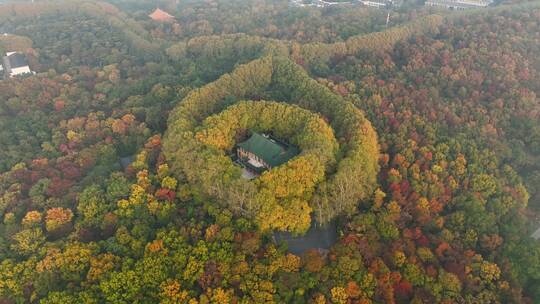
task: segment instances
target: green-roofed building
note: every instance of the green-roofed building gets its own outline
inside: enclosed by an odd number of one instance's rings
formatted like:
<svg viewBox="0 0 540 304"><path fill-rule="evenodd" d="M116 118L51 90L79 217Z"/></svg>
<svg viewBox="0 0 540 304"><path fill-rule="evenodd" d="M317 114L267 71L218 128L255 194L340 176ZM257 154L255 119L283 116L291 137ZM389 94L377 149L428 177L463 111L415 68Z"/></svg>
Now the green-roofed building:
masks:
<svg viewBox="0 0 540 304"><path fill-rule="evenodd" d="M239 161L250 169L258 173L260 173L264 171L280 165L286 162L299 154L299 150L297 147L280 142L267 135L252 132L251 136L245 141L237 144L237 154Z"/></svg>

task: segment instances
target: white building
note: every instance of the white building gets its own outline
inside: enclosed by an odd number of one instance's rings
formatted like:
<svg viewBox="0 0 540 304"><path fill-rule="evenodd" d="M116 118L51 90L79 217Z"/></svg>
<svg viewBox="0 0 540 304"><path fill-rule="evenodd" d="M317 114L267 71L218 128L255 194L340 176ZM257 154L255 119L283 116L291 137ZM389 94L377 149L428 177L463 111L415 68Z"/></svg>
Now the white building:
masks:
<svg viewBox="0 0 540 304"><path fill-rule="evenodd" d="M471 8L483 8L488 6L494 1L490 0L426 0L425 5L428 6L435 6L449 8L447 9L463 10Z"/></svg>
<svg viewBox="0 0 540 304"><path fill-rule="evenodd" d="M540 240L540 228L538 228L531 236L532 238L536 240Z"/></svg>
<svg viewBox="0 0 540 304"><path fill-rule="evenodd" d="M372 7L381 8L387 8L391 6L393 2L394 1L388 0L360 0L360 2L364 5Z"/></svg>
<svg viewBox="0 0 540 304"><path fill-rule="evenodd" d="M343 5L348 5L353 4L353 1L343 2L336 2L321 0L313 0L309 1L297 0L291 0L291 5L298 7L312 7L323 8L332 6Z"/></svg>
<svg viewBox="0 0 540 304"><path fill-rule="evenodd" d="M25 55L21 53L17 52L7 52L3 59L3 71L6 76L11 77L28 74L33 74L33 73L27 63Z"/></svg>

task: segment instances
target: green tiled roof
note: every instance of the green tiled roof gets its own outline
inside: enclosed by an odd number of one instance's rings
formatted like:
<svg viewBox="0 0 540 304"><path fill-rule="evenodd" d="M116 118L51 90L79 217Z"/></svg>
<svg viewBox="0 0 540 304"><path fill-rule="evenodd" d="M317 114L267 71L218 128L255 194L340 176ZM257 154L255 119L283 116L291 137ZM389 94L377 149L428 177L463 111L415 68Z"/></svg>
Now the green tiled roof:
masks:
<svg viewBox="0 0 540 304"><path fill-rule="evenodd" d="M256 155L272 167L278 166L286 162L291 159L299 153L298 148L290 145L285 145L277 142L260 134L253 132L249 139L238 144L239 147Z"/></svg>

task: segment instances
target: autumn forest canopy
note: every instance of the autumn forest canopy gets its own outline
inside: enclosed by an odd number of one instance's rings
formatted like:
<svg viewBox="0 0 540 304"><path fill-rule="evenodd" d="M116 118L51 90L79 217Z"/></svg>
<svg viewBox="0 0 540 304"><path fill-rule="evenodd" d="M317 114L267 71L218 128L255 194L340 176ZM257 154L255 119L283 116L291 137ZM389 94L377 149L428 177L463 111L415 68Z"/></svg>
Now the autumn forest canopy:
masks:
<svg viewBox="0 0 540 304"><path fill-rule="evenodd" d="M7 69L0 72L0 303L70 304L75 303L304 303L308 304L429 303L538 303L540 299L540 241L531 236L540 226L540 5L538 1L498 1L486 8L456 11L423 6L423 1L406 0L398 7L376 9L345 1L325 7L299 5L287 0L220 0L198 1L79 0L11 1L0 3L0 56L16 51L32 72L11 77ZM255 131L299 149L290 159L248 180L234 156L239 143ZM275 234L284 233L300 242L312 228L333 229L338 240L329 247L308 246L300 253Z"/></svg>

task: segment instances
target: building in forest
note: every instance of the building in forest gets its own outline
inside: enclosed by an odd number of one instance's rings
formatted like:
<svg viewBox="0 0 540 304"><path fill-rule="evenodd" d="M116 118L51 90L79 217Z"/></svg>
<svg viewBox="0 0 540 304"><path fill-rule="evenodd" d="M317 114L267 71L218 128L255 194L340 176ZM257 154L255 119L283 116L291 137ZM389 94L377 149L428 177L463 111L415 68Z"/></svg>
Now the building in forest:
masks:
<svg viewBox="0 0 540 304"><path fill-rule="evenodd" d="M29 74L33 74L27 62L25 55L21 53L17 52L7 52L2 61L3 68L3 72L6 77L13 77L21 75Z"/></svg>
<svg viewBox="0 0 540 304"><path fill-rule="evenodd" d="M154 12L152 12L149 16L152 20L160 22L174 22L175 18L175 17L164 11L158 8L156 8Z"/></svg>
<svg viewBox="0 0 540 304"><path fill-rule="evenodd" d="M444 7L450 9L459 10L463 10L473 8L481 8L489 6L493 1L491 0L426 0L425 5L428 6Z"/></svg>
<svg viewBox="0 0 540 304"><path fill-rule="evenodd" d="M390 0L360 0L360 3L367 6L379 8L389 8L396 5L394 5L394 3L396 1Z"/></svg>
<svg viewBox="0 0 540 304"><path fill-rule="evenodd" d="M540 228L538 228L538 229L534 231L531 235L531 239L532 238L538 241L539 239L540 241Z"/></svg>
<svg viewBox="0 0 540 304"><path fill-rule="evenodd" d="M264 171L280 165L291 159L299 153L299 149L296 147L279 141L269 136L269 135L252 132L251 136L245 141L237 144L236 148L236 152L239 162L248 169L257 173L261 173Z"/></svg>
<svg viewBox="0 0 540 304"><path fill-rule="evenodd" d="M341 5L352 4L352 1L337 1L313 0L291 0L290 3L292 6L299 7L315 7L322 8L332 6Z"/></svg>

